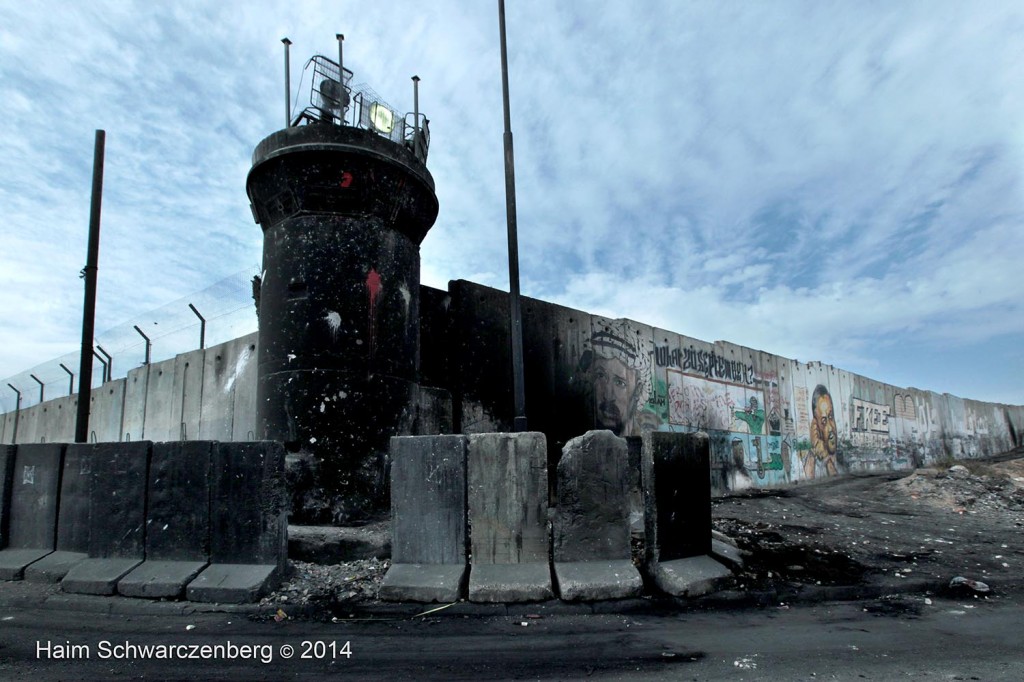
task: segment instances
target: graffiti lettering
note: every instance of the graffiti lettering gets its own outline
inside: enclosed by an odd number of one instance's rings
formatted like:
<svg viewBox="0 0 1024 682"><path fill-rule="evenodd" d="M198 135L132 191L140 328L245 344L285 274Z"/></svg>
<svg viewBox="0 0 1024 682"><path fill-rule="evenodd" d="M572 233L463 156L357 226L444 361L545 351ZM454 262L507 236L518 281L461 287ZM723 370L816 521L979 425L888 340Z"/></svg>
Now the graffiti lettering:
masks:
<svg viewBox="0 0 1024 682"><path fill-rule="evenodd" d="M854 412L852 431L868 432L889 435L889 428L890 408L886 405L882 405L861 400L853 397L852 402Z"/></svg>
<svg viewBox="0 0 1024 682"><path fill-rule="evenodd" d="M754 372L751 366L741 362L729 360L713 351L709 352L698 349L692 345L687 348L670 350L666 345L655 349L655 358L658 365L666 367L680 367L680 354L682 361L681 368L702 375L706 378L714 378L739 383L754 384Z"/></svg>

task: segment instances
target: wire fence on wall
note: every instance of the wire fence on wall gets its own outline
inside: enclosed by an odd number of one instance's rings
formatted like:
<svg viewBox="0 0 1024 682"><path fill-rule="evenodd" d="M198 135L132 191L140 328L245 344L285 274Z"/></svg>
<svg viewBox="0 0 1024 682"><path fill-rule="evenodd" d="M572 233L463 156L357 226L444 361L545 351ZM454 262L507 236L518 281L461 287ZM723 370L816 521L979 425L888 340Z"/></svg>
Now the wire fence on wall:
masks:
<svg viewBox="0 0 1024 682"><path fill-rule="evenodd" d="M259 266L253 266L229 276L202 290L153 310L98 334L95 338L96 355L93 360L92 387L102 386L105 376L109 379L124 378L130 370L145 364L147 355L147 337L149 341L149 362L156 362L199 348L226 342L257 330L257 318L253 295L253 277L260 274ZM75 350L0 381L0 412L5 413L18 409L18 395L11 387L20 391L20 407L25 408L52 399L79 392L80 351ZM69 339L68 346L76 345L76 341Z"/></svg>

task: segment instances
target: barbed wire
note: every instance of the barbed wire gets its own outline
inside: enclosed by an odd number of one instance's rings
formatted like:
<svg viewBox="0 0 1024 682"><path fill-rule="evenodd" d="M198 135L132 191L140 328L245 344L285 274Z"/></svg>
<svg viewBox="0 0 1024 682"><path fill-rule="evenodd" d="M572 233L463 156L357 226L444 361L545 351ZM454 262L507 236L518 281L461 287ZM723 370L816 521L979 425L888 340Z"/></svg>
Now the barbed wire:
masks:
<svg viewBox="0 0 1024 682"><path fill-rule="evenodd" d="M146 341L136 327L151 341L150 362L157 362L199 348L202 322L189 306L193 306L205 320L205 348L228 341L257 330L257 316L252 294L252 278L261 273L260 266L254 265L226 277L204 289L147 312L96 335L94 344L112 357L110 377L114 379L125 377L129 371L144 364L146 359ZM12 385L21 392L21 407L25 408L40 403L40 385L31 375L43 382L43 398L48 400L78 392L79 385L80 351L76 350L37 365L0 381L0 412L6 413L17 409L17 394L6 385ZM94 358L92 387L103 384L104 366L98 358ZM72 391L69 371L74 374L74 386Z"/></svg>

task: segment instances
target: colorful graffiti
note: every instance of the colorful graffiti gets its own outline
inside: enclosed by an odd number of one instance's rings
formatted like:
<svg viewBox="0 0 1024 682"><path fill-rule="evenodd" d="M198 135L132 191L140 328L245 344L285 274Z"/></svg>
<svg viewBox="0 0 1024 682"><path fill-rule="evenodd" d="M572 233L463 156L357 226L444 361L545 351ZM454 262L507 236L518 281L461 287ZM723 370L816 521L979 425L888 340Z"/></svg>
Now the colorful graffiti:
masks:
<svg viewBox="0 0 1024 682"><path fill-rule="evenodd" d="M833 402L827 387L819 384L815 389L811 398L810 447L803 459L804 474L808 478L814 478L819 474L834 475L838 473L837 461L838 439L838 431L835 419Z"/></svg>
<svg viewBox="0 0 1024 682"><path fill-rule="evenodd" d="M674 370L668 370L667 376L669 407L669 423L704 430L734 431L744 433L761 434L764 422L764 410L760 408L764 397L759 390L722 382L708 380Z"/></svg>

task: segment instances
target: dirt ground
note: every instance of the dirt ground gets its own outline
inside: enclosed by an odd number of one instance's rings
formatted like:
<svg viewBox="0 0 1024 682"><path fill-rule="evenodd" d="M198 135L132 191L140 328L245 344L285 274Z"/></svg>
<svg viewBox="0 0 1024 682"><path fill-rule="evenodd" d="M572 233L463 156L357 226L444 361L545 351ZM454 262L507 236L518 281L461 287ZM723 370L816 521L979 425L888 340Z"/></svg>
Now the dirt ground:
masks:
<svg viewBox="0 0 1024 682"><path fill-rule="evenodd" d="M713 526L747 554L745 569L736 576L737 589L767 590L804 585L859 585L881 576L899 580L928 579L946 584L958 575L985 583L992 588L991 594L1008 594L1024 583L1024 453L1024 448L994 460L958 462L905 472L851 475L778 489L750 490L712 500ZM377 558L326 564L292 561L293 575L262 603L280 607L285 614L310 605L341 614L350 606L373 601L390 561Z"/></svg>
<svg viewBox="0 0 1024 682"><path fill-rule="evenodd" d="M958 576L980 581L1004 593L1018 588L1024 575L1024 449L995 460L955 462L950 466L923 468L912 471L848 476L781 489L748 491L713 500L713 522L716 529L735 539L738 546L749 552L747 570L738 578L739 586L764 588L785 583L854 585L883 574L899 579L924 578L947 582Z"/></svg>

